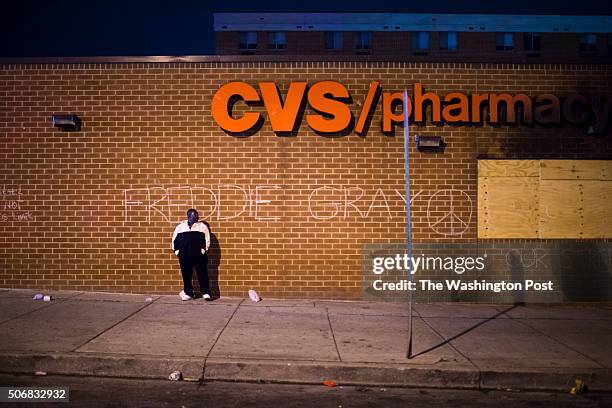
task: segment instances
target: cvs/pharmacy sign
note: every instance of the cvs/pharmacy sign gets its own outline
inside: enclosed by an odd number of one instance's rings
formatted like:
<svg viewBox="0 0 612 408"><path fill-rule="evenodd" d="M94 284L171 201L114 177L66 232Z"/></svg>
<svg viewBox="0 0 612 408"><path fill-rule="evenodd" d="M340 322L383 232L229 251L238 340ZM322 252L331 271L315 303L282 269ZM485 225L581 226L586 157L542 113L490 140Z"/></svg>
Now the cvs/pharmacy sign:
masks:
<svg viewBox="0 0 612 408"><path fill-rule="evenodd" d="M310 106L312 112L304 116L309 128L321 134L344 135L351 131L363 136L367 131L369 121L375 112L382 93L381 131L388 133L393 132L393 125L403 123L403 109L398 108L403 102L403 92L383 92L377 81L371 81L365 100L356 104L345 85L335 81L321 81L308 86L306 82L292 82L283 98L274 82L260 82L256 87L244 82L232 82L219 87L212 100L211 109L213 117L220 127L230 134L244 135L257 129L263 122L261 111L250 109L254 106L264 107L273 131L279 135L290 134L299 128L306 104ZM412 96L407 99L407 111L413 123L426 123L426 110L430 107L430 121L434 123L477 124L522 123L528 125L535 124L558 125L564 122L587 128L590 134L602 134L606 128L612 107L612 96L597 97L572 94L561 98L551 94L542 94L532 97L522 93L515 94L503 93L472 93L452 92L440 97L434 92L425 90L420 82L412 85ZM354 104L359 110L354 117L351 108Z"/></svg>

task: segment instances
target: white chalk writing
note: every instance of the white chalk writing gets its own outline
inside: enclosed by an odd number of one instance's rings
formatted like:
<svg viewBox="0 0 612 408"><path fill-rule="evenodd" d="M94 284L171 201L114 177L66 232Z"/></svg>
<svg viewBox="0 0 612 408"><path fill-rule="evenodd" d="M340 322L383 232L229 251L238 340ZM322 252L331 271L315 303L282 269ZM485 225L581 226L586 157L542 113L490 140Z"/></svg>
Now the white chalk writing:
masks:
<svg viewBox="0 0 612 408"><path fill-rule="evenodd" d="M3 186L0 190L0 222L21 221L31 221L34 219L33 214L25 209L23 194L21 190L21 186L14 187L8 186Z"/></svg>
<svg viewBox="0 0 612 408"><path fill-rule="evenodd" d="M459 236L466 232L472 219L473 201L467 193L461 190L449 189L445 189L437 191L430 196L427 207L427 220L431 229L440 235L447 236ZM470 209L467 215L459 214L458 208L463 206ZM437 206L443 206L442 211L435 211Z"/></svg>
<svg viewBox="0 0 612 408"><path fill-rule="evenodd" d="M198 208L202 219L225 220L230 220L245 216L249 216L258 221L278 221L282 218L277 215L271 215L274 206L279 204L279 200L274 201L275 191L282 191L282 185L260 185L252 187L247 187L231 184L221 184L214 187L191 186L169 187L154 186L142 188L123 190L124 222L139 220L149 222L156 216L167 222L174 223L185 218L185 211L189 208Z"/></svg>
<svg viewBox="0 0 612 408"><path fill-rule="evenodd" d="M123 190L123 202L125 222L151 221L158 219L171 223L175 223L185 218L185 211L189 208L198 208L202 219L225 221L248 217L257 221L274 222L280 221L286 206L283 186L273 184L250 186L231 184L221 184L214 186L185 186L171 187L153 186ZM406 197L402 189L388 189L379 188L368 190L358 186L340 186L327 185L314 188L301 200L291 195L291 201L298 205L307 202L308 217L316 221L335 220L347 221L353 219L365 220L374 217L390 220L405 216ZM420 197L427 202L427 215L425 219L429 228L437 234L444 236L460 236L468 230L472 218L473 202L469 195L462 190L448 189L428 191L414 189L410 199L411 206Z"/></svg>

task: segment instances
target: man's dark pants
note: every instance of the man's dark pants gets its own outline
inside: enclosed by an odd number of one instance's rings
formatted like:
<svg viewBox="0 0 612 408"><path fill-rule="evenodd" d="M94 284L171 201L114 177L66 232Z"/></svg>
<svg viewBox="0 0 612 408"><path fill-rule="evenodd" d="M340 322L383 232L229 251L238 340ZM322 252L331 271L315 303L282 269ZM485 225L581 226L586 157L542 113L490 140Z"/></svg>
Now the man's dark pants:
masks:
<svg viewBox="0 0 612 408"><path fill-rule="evenodd" d="M181 272L184 284L184 292L189 296L194 297L194 292L192 282L192 277L193 269L195 268L200 287L201 295L210 294L208 271L207 270L207 255L187 256L179 256L179 260Z"/></svg>

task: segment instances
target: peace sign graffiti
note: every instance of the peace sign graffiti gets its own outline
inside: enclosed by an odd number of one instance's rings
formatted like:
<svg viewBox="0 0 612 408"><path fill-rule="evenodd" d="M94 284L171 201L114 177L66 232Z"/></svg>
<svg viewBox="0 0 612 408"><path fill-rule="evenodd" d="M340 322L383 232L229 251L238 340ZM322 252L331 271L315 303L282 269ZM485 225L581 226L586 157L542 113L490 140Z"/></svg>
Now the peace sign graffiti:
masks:
<svg viewBox="0 0 612 408"><path fill-rule="evenodd" d="M443 189L435 192L429 199L427 207L427 218L430 228L435 232L444 236L459 236L466 232L472 217L472 200L467 193L461 190L447 189ZM438 214L432 207L432 200L435 205L436 200L444 203L444 211L442 215ZM466 205L470 208L468 217L463 214L458 215L455 210L459 207L465 207Z"/></svg>

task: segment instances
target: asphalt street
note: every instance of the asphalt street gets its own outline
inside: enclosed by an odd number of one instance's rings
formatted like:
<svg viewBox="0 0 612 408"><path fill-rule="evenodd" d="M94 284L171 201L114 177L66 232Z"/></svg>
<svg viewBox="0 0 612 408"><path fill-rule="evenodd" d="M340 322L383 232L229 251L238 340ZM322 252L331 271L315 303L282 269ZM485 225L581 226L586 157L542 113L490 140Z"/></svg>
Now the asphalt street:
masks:
<svg viewBox="0 0 612 408"><path fill-rule="evenodd" d="M572 395L568 393L501 391L485 392L474 390L348 386L328 387L324 385L305 385L223 382L219 381L199 382L124 379L92 377L0 375L0 385L22 387L70 387L70 403L48 403L0 404L3 407L21 406L26 407L146 407L213 407L217 408L230 407L326 407L335 408L358 407L496 407L612 407L612 393L588 393L581 395Z"/></svg>

